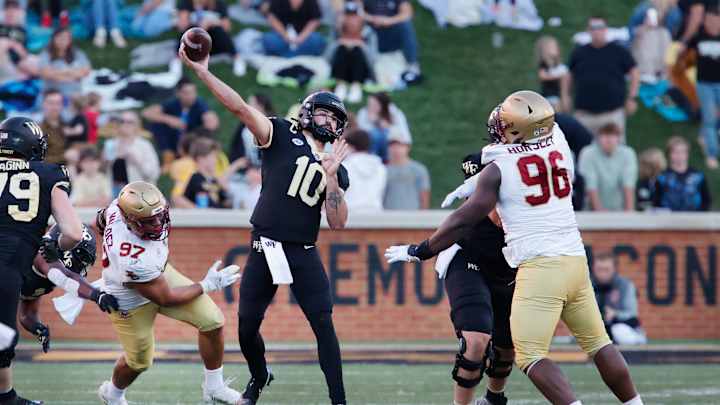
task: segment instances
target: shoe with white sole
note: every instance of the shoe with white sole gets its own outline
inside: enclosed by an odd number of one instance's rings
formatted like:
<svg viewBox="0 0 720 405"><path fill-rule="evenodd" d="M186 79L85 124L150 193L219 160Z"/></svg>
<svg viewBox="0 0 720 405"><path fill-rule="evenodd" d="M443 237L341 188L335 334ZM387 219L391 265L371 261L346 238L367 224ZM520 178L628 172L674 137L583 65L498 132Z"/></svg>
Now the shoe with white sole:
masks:
<svg viewBox="0 0 720 405"><path fill-rule="evenodd" d="M203 385L203 402L210 405L219 404L236 405L241 398L241 394L237 391L231 388L226 384L220 388L212 391L208 390L207 391Z"/></svg>
<svg viewBox="0 0 720 405"><path fill-rule="evenodd" d="M98 390L98 396L105 405L128 405L128 403L124 396L122 398L118 399L111 398L109 393L111 382L109 381L104 381L101 385Z"/></svg>
<svg viewBox="0 0 720 405"><path fill-rule="evenodd" d="M110 36L112 40L114 45L118 48L124 48L128 45L120 30L118 29L112 29L110 32Z"/></svg>
<svg viewBox="0 0 720 405"><path fill-rule="evenodd" d="M93 42L94 46L95 46L99 48L104 48L106 44L107 38L107 30L104 28L97 28L94 35Z"/></svg>
<svg viewBox="0 0 720 405"><path fill-rule="evenodd" d="M337 97L342 101L343 101L347 98L348 94L348 87L346 83L345 82L341 82L337 84L337 85L334 92Z"/></svg>
<svg viewBox="0 0 720 405"><path fill-rule="evenodd" d="M347 100L349 103L354 104L361 102L363 93L361 84L357 82L351 84L348 95Z"/></svg>
<svg viewBox="0 0 720 405"><path fill-rule="evenodd" d="M236 56L233 62L233 74L238 77L241 77L245 75L247 71L247 64L245 60L240 56Z"/></svg>

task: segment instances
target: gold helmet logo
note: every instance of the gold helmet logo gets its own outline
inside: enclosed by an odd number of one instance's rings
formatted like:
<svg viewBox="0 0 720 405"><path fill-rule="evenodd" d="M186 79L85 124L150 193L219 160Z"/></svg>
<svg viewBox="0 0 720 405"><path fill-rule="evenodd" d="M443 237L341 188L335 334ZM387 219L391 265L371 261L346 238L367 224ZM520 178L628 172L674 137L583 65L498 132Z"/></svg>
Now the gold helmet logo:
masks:
<svg viewBox="0 0 720 405"><path fill-rule="evenodd" d="M138 181L129 184L122 188L118 197L118 205L125 221L132 232L143 239L158 240L164 239L167 235L169 227L169 211L168 204L165 198L158 188L152 184L146 182Z"/></svg>
<svg viewBox="0 0 720 405"><path fill-rule="evenodd" d="M549 134L554 126L554 110L551 104L541 95L533 91L523 90L510 95L492 111L488 120L488 130L493 141L507 144L520 143Z"/></svg>

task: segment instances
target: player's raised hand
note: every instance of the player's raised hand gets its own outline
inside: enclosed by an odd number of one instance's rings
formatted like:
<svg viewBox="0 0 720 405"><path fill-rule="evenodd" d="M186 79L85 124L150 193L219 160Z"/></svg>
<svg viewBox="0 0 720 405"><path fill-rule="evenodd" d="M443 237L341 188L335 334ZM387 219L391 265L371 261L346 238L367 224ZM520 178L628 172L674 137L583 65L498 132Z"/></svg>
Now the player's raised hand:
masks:
<svg viewBox="0 0 720 405"><path fill-rule="evenodd" d="M404 261L405 262L416 262L420 261L419 258L411 255L410 252L411 245L400 245L398 246L392 246L387 248L384 255L388 263L392 264L392 263Z"/></svg>
<svg viewBox="0 0 720 405"><path fill-rule="evenodd" d="M349 154L349 150L346 141L341 139L333 143L332 152L325 154L322 160L322 164L323 168L328 176L335 176L338 170L340 165Z"/></svg>
<svg viewBox="0 0 720 405"><path fill-rule="evenodd" d="M180 47L178 51L178 55L185 65L194 71L199 72L204 70L208 70L209 62L209 55L205 58L197 62L190 60L185 51L185 45L181 40Z"/></svg>
<svg viewBox="0 0 720 405"><path fill-rule="evenodd" d="M200 283L204 293L220 290L236 282L240 277L239 270L239 266L235 265L231 265L218 270L222 262L218 260L209 268L206 276Z"/></svg>
<svg viewBox="0 0 720 405"><path fill-rule="evenodd" d="M467 180L453 191L451 193L447 194L441 205L442 208L446 208L451 206L456 199L464 199L469 197L474 191L477 185L477 179L475 175Z"/></svg>

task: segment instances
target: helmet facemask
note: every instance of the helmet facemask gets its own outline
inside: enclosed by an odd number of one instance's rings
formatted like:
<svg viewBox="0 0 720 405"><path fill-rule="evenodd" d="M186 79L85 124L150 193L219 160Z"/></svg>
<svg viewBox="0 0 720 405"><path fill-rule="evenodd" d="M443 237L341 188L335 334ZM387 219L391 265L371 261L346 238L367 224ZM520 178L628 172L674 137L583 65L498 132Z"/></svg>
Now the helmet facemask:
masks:
<svg viewBox="0 0 720 405"><path fill-rule="evenodd" d="M309 130L314 138L323 143L332 143L341 137L347 125L348 121L347 113L343 110L334 105L323 102L316 102L312 100L310 95L303 103L299 112L299 127L304 130ZM334 132L326 127L318 125L315 121L315 113L318 107L332 112L337 121L337 127Z"/></svg>
<svg viewBox="0 0 720 405"><path fill-rule="evenodd" d="M121 210L125 221L129 229L137 236L144 240L149 240L158 241L166 239L169 235L170 224L169 209L167 205L162 207L159 211L150 217L142 218L137 218L128 214Z"/></svg>

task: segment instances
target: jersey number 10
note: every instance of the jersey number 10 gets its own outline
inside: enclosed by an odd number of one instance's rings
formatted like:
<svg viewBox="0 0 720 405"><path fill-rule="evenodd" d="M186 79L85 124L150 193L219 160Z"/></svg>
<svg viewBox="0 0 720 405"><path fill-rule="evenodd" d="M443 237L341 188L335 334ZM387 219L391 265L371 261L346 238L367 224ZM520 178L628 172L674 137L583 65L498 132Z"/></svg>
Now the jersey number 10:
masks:
<svg viewBox="0 0 720 405"><path fill-rule="evenodd" d="M310 159L308 156L299 156L296 160L297 167L287 192L287 196L295 197L299 195L302 201L310 207L314 206L318 203L321 194L324 190L326 186L326 177L325 172L321 165L317 162L309 163ZM317 172L321 175L320 181L315 190L310 195L310 188Z"/></svg>
<svg viewBox="0 0 720 405"><path fill-rule="evenodd" d="M40 183L38 175L33 172L19 172L10 176L6 171L0 174L0 197L4 192L9 178L9 185L8 190L15 198L19 200L23 199L28 201L28 208L22 211L18 205L7 205L8 214L16 221L23 222L30 222L38 215ZM23 181L27 182L26 188L20 187Z"/></svg>
<svg viewBox="0 0 720 405"><path fill-rule="evenodd" d="M537 155L532 155L524 157L518 160L517 164L523 183L528 186L540 186L540 194L534 194L525 196L526 202L532 206L542 205L548 202L551 196L550 187L550 182L552 182L552 192L559 198L566 198L571 192L572 186L566 169L558 166L556 162L564 160L563 155L558 151L553 151L549 153L548 160L550 164L550 174L548 177L548 167L544 159ZM530 166L535 166L537 174L533 175L530 174ZM561 185L560 179L563 180Z"/></svg>

